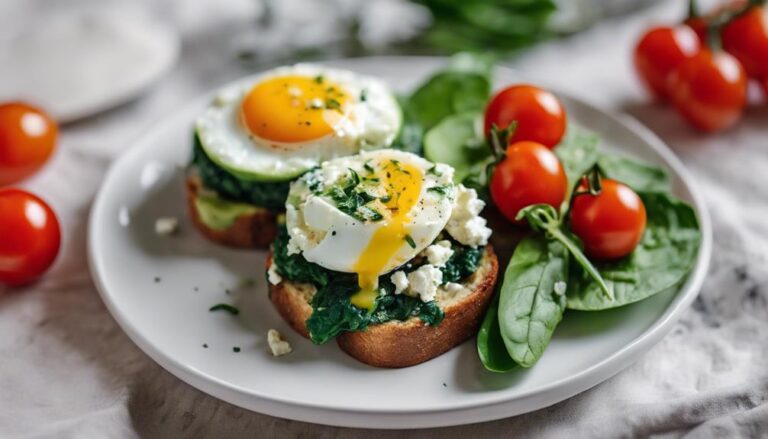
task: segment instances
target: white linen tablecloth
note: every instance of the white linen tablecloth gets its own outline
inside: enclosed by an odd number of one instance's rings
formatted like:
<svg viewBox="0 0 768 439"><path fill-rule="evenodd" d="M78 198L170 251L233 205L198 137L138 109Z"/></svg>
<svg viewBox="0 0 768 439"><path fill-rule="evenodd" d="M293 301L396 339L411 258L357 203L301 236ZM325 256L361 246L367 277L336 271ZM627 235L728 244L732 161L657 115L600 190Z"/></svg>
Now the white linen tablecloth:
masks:
<svg viewBox="0 0 768 439"><path fill-rule="evenodd" d="M213 31L219 17L212 13L202 31L196 26L206 11L197 9L198 22L190 18L193 11L182 11L184 43L181 62L174 71L141 99L101 115L64 127L56 156L44 171L23 185L51 201L63 226L63 249L55 265L41 282L15 292L0 292L0 437L112 438L149 437L231 438L238 437L627 437L657 435L664 437L768 437L768 218L768 104L753 104L738 127L721 135L707 136L690 131L671 109L649 103L633 74L630 50L639 33L652 22L672 20L682 14L683 2L665 3L629 17L608 20L577 36L540 46L510 63L526 74L609 109L634 115L667 141L697 178L709 205L714 224L715 242L711 270L699 297L670 334L639 361L607 382L557 405L522 416L477 425L406 432L369 431L319 426L275 418L240 409L193 389L159 367L131 343L104 308L90 277L86 262L86 233L89 205L111 160L148 126L171 113L202 92L248 72L231 61L231 53L221 50L229 38Z"/></svg>

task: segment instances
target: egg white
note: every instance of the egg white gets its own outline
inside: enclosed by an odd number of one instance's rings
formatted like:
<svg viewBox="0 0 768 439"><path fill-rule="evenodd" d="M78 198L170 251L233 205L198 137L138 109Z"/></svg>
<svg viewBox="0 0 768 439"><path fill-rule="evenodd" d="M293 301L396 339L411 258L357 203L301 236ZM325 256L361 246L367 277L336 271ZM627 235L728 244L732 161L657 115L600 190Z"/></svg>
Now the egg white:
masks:
<svg viewBox="0 0 768 439"><path fill-rule="evenodd" d="M282 181L291 179L329 159L354 154L360 151L390 146L398 134L402 121L402 114L398 103L386 84L377 79L348 71L307 64L299 64L272 70L261 75L253 82L231 86L222 90L215 98L212 103L197 119L195 125L196 132L205 151L214 162L242 177L265 181ZM240 110L242 101L255 84L270 78L288 75L298 75L310 77L321 76L344 88L348 95L348 111L341 121L334 125L332 133L316 140L287 145L261 139L250 134L240 121ZM360 98L364 92L365 99Z"/></svg>
<svg viewBox="0 0 768 439"><path fill-rule="evenodd" d="M404 241L383 268L381 274L387 273L409 261L433 242L445 227L451 215L456 188L453 184L453 168L440 164L436 165L414 154L390 149L383 149L327 161L292 184L287 203L286 225L290 236L289 253L302 253L307 260L332 270L352 273L376 231L385 226L387 220L363 222L339 210L333 201L322 195L315 195L308 187L313 182L319 182L326 187L334 185L352 169L362 174L366 161L394 159L414 166L422 171L423 179L417 201L409 213L405 225L409 234L413 239L415 247ZM445 193L441 194L428 189L435 186L446 187Z"/></svg>

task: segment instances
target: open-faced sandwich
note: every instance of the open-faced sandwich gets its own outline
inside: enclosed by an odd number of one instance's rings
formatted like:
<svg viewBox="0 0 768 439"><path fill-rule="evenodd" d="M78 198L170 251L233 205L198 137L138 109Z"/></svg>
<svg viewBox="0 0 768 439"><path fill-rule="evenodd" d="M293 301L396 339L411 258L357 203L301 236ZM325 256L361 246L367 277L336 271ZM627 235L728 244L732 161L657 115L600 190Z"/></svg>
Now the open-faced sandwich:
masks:
<svg viewBox="0 0 768 439"><path fill-rule="evenodd" d="M400 130L402 119L401 110L394 96L382 81L350 72L311 65L302 64L269 71L253 81L223 89L195 122L193 156L186 182L189 209L194 223L200 231L215 242L236 247L266 247L274 238L277 230L276 217L284 208L290 182L327 159L355 154L361 151L390 146Z"/></svg>
<svg viewBox="0 0 768 439"><path fill-rule="evenodd" d="M498 270L498 261L488 241L491 231L479 214L484 205L473 189L454 184L454 168L444 164L434 164L414 154L389 148L326 161L291 184L286 204L285 224L281 224L267 266L271 301L293 328L316 343L323 343L335 338L342 349L358 360L378 367L404 367L424 362L441 354L474 335L490 302Z"/></svg>

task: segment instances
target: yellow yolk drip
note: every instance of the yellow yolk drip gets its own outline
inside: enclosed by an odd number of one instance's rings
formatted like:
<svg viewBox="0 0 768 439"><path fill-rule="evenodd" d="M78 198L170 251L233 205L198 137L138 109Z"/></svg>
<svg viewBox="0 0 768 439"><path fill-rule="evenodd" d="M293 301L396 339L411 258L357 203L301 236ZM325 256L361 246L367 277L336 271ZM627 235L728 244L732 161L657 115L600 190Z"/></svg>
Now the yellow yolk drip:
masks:
<svg viewBox="0 0 768 439"><path fill-rule="evenodd" d="M264 140L281 143L297 143L321 138L332 133L337 122L344 116L343 111L348 99L347 95L341 87L320 76L312 77L294 75L269 78L255 85L244 98L241 107L241 121L251 134Z"/></svg>
<svg viewBox="0 0 768 439"><path fill-rule="evenodd" d="M372 310L378 293L378 278L394 256L403 245L409 245L407 241L408 231L406 225L409 220L409 213L418 201L421 190L423 176L421 170L417 167L392 160L388 160L379 164L380 170L375 173L380 182L387 190L390 197L389 201L385 204L392 216L385 220L385 224L376 231L353 267L358 276L360 291L351 297L351 303L360 308Z"/></svg>

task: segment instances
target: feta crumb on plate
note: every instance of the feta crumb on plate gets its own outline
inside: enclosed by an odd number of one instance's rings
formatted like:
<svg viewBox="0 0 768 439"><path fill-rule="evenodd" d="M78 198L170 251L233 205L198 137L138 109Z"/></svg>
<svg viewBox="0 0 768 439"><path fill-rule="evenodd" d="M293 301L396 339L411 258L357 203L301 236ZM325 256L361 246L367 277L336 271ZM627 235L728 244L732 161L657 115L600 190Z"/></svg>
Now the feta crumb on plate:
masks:
<svg viewBox="0 0 768 439"><path fill-rule="evenodd" d="M154 227L156 234L162 236L167 236L172 235L178 232L179 228L179 222L178 218L174 217L161 217L156 219Z"/></svg>
<svg viewBox="0 0 768 439"><path fill-rule="evenodd" d="M267 339L270 351L271 351L272 355L276 357L288 354L288 353L292 352L292 348L290 344L282 338L282 335L278 331L274 329L270 329L267 334Z"/></svg>

